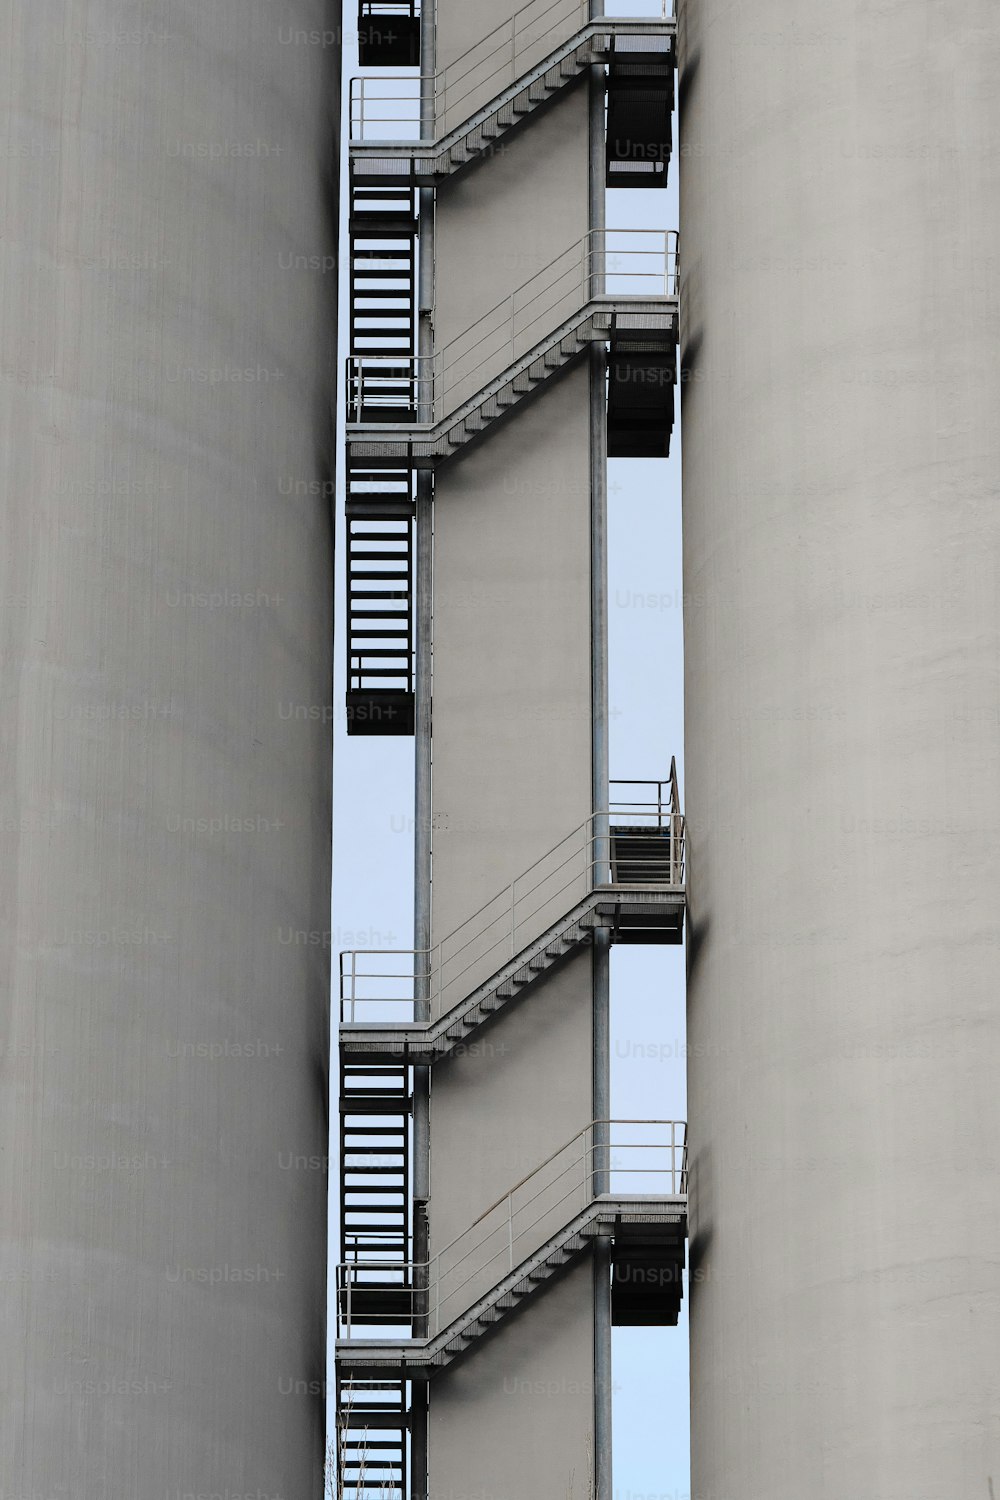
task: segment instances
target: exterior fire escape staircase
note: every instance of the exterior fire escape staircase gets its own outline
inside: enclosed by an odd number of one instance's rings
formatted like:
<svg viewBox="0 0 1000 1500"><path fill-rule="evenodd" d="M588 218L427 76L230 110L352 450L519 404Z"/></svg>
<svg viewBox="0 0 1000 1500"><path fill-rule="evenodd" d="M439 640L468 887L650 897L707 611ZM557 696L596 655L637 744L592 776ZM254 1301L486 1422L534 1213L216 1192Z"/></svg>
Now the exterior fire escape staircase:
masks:
<svg viewBox="0 0 1000 1500"><path fill-rule="evenodd" d="M684 828L674 764L667 782L615 782L611 810L589 819L428 954L381 949L342 955L341 1085L341 1207L344 1249L342 1311L351 1328L392 1325L413 1329L415 1285L409 1218L409 1069L440 1059L518 999L603 926L614 941L676 943L682 940L684 908ZM379 1374L404 1365L413 1377L448 1362L586 1249L594 1235L612 1235L624 1248L637 1233L640 1258L658 1240L674 1254L685 1222L675 1174L667 1207L601 1188L600 1141L595 1137L585 1145L580 1183L586 1194L543 1241L514 1263L510 1224L506 1228L511 1264L463 1309L417 1346L408 1335L403 1345L359 1351L352 1338L341 1359L341 1375ZM416 1024L413 1014L417 990L430 994L435 1021ZM456 1291L445 1289L438 1311L454 1303ZM372 1024L366 1018L369 1009L392 1018ZM569 1200L559 1197L552 1207L555 1213Z"/></svg>
<svg viewBox="0 0 1000 1500"><path fill-rule="evenodd" d="M430 954L342 956L340 1200L343 1262L338 1271L337 1500L407 1500L415 1391L437 1370L465 1353L585 1255L595 1237L613 1241L612 1311L617 1324L677 1322L686 1230L686 1154L683 1127L667 1122L614 1123L596 1121L545 1164L429 1263L414 1264L410 1170L413 1069L447 1056L511 1004L530 1002L532 987L603 928L615 942L680 943L684 916L684 830L673 769L668 784L656 783L656 811L619 808L597 815ZM679 277L677 236L641 240L621 230L587 237L429 361L416 357L417 189L434 188L488 156L598 67L607 70L607 185L663 187L670 155L676 36L672 15L649 19L590 18L586 0L532 0L434 79L436 140L419 138L420 76L368 78L352 86L350 168L350 365L347 385L348 733L412 734L414 721L414 527L416 471L437 468L538 394L597 342L609 349L608 444L611 456L666 456L673 424ZM358 0L361 66L420 69L420 0ZM414 1021L416 986L431 996L432 1022Z"/></svg>
<svg viewBox="0 0 1000 1500"><path fill-rule="evenodd" d="M349 466L347 477L347 733L412 735L414 716L414 496L412 472ZM406 1065L361 1066L340 1054L340 1229L342 1254L348 1264L374 1256L402 1282L396 1311L410 1315L407 1265L413 1258L411 1177L412 1075ZM350 187L350 349L409 362L416 352L416 319L418 223L414 193L395 183ZM382 1377L354 1376L337 1363L335 1489L337 1500L366 1500L375 1493L389 1500L408 1500L412 1409L410 1384L397 1370ZM359 0L359 54L362 67L415 67L420 63L420 0Z"/></svg>
<svg viewBox="0 0 1000 1500"><path fill-rule="evenodd" d="M566 371L594 341L611 346L609 447L621 457L638 434L642 456L666 455L673 422L673 391L678 333L678 252L676 235L652 231L595 231L548 264L464 333L430 357L405 360L395 354L363 353L350 357L347 372L347 443L349 467L435 469L535 395L554 377ZM433 421L417 421L422 406L434 412Z"/></svg>
<svg viewBox="0 0 1000 1500"><path fill-rule="evenodd" d="M670 155L677 36L671 0L661 0L655 17L590 19L587 0L531 0L432 79L437 139L420 139L421 74L419 0L358 0L361 66L377 72L352 82L350 168L351 218L351 354L348 375L348 674L347 725L350 734L411 735L414 727L413 558L414 470L432 470L483 436L573 365L595 341L609 346L608 447L610 457L667 456L674 417L678 272L676 235L655 256L649 241L624 245L624 233L590 237L536 276L511 299L509 328L502 329L503 307L429 359L417 359L415 340L418 225L415 188L433 188L498 149L505 140L600 66L608 79L606 179L610 186L665 186ZM541 293L548 320L524 315L532 293ZM566 297L573 261L579 262L574 294ZM412 70L402 77L384 72L395 67Z"/></svg>
<svg viewBox="0 0 1000 1500"><path fill-rule="evenodd" d="M342 1252L346 1265L363 1265L374 1259L382 1269L383 1292L375 1310L382 1315L409 1320L412 1312L409 1264L412 1260L410 1141L412 1101L409 1070L405 1067L358 1067L342 1059L340 1099L341 1138L340 1175L340 1215ZM369 1493L406 1496L407 1448L410 1419L406 1382L395 1371L372 1379L369 1373L357 1376L337 1363L337 1468L340 1500L361 1500ZM359 1314L366 1314L365 1293L359 1293ZM383 1289L386 1279L393 1290Z"/></svg>
<svg viewBox="0 0 1000 1500"><path fill-rule="evenodd" d="M497 145L599 65L608 71L607 182L609 186L665 187L671 147L670 120L673 104L676 24L672 17L656 19L602 17L579 25L586 8L574 0L547 5L540 21L531 15L541 10L536 0L519 12L523 42L518 37L517 19L503 24L435 78L436 116L445 126L436 140L384 139L390 130L409 136L419 129L419 81L410 77L352 79L350 170L353 185L402 184L433 188L496 149ZM527 67L528 59L566 26L577 27ZM477 107L472 107L485 82L496 91Z"/></svg>
<svg viewBox="0 0 1000 1500"><path fill-rule="evenodd" d="M351 950L340 955L341 1056L353 1063L430 1065L454 1052L580 948L591 944L599 928L615 943L676 944L682 941L685 904L684 829L674 763L667 782L611 784L618 797L610 814L594 815L427 954L390 950ZM432 1022L414 1022L412 996L418 984L431 996ZM657 800L630 805L624 800L637 789L655 788Z"/></svg>
<svg viewBox="0 0 1000 1500"><path fill-rule="evenodd" d="M393 1500L406 1500L408 1493L408 1441L411 1425L406 1382L392 1377L349 1376L337 1371L337 1500L369 1500L375 1496L389 1497Z"/></svg>
<svg viewBox="0 0 1000 1500"><path fill-rule="evenodd" d="M355 466L347 474L347 725L349 733L408 735L413 733L414 648L413 629L413 537L415 509L411 471ZM351 193L350 236L350 346L364 359L367 351L391 367L408 368L415 352L417 252L417 221L412 190L356 188Z"/></svg>
<svg viewBox="0 0 1000 1500"><path fill-rule="evenodd" d="M471 1238L438 1253L432 1265L414 1264L410 1203L411 1069L445 1057L510 1005L529 1000L532 988L603 926L613 942L680 943L685 907L684 830L675 765L666 781L612 783L611 807L570 834L428 954L394 950L358 951L341 955L341 1216L343 1253L338 1285L339 1461L343 1496L361 1500L365 1490L349 1485L362 1472L402 1498L411 1405L406 1393L465 1352L585 1255L596 1237L612 1241L612 1311L617 1324L674 1323L679 1312L686 1229L686 1164L682 1127L670 1124L667 1141L648 1131L664 1122L634 1122L639 1140L621 1141L609 1121L595 1123L559 1153L558 1172L545 1162L541 1201L529 1178L472 1227ZM433 1022L414 1022L417 991L430 997ZM646 1152L661 1153L651 1176Z"/></svg>
<svg viewBox="0 0 1000 1500"><path fill-rule="evenodd" d="M653 1289L646 1299L655 1305L643 1318L617 1316L617 1323L676 1324L679 1315L687 1217L687 1181L683 1126L672 1122L623 1122L627 1124L665 1127L674 1137L667 1151L672 1165L643 1173L662 1180L661 1192L648 1194L606 1193L592 1197L534 1249L427 1339L363 1337L364 1328L403 1322L395 1313L358 1312L354 1299L367 1292L369 1305L375 1300L375 1288L386 1291L383 1273L378 1262L356 1262L339 1268L338 1313L343 1337L338 1341L337 1356L341 1372L353 1378L391 1375L403 1368L411 1380L428 1379L458 1358L581 1258L597 1237L610 1238L624 1257L630 1275L618 1279L632 1290L641 1283ZM479 1233L478 1223L449 1250L462 1262L486 1243L484 1276L501 1256L488 1248L500 1231ZM446 1274L431 1278L431 1297L459 1304L474 1275L464 1271L465 1279L452 1290ZM563 1198L575 1198L560 1176L555 1186ZM516 1242L525 1232L510 1226L506 1239ZM597 1134L593 1125L583 1135L584 1141ZM584 1149L584 1172L590 1172ZM547 1163L532 1177L541 1177ZM621 1146L607 1148L621 1154Z"/></svg>

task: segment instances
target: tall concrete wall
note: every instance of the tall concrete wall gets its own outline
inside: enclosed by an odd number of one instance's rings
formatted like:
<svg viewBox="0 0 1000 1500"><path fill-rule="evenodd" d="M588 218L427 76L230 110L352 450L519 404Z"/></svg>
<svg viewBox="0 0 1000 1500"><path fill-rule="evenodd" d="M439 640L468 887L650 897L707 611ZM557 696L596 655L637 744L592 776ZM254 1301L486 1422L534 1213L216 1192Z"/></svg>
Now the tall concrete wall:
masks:
<svg viewBox="0 0 1000 1500"><path fill-rule="evenodd" d="M688 0L682 15L682 220L687 377L683 410L688 814L690 834L690 1107L694 1192L692 1318L693 1493L705 1500L939 1500L990 1494L1000 1483L1000 1286L998 925L1000 906L1000 548L996 245L1000 222L999 24L989 1L808 7L785 0Z"/></svg>
<svg viewBox="0 0 1000 1500"><path fill-rule="evenodd" d="M337 22L319 1L213 0L213 5L7 2L2 10L3 233L0 237L0 469L3 507L0 932L0 1275L4 1288L0 1358L0 1493L83 1500L205 1494L317 1497L322 1493L325 1257L329 730L331 539L327 498L333 279L301 266L332 251L337 80L333 54L301 35Z"/></svg>
<svg viewBox="0 0 1000 1500"><path fill-rule="evenodd" d="M591 781L589 375L578 368L437 477L435 503L434 672L434 936L441 939L587 818L592 810ZM593 1462L593 1268L585 1263L501 1334L434 1379L430 1392L429 1494L456 1500L588 1496ZM592 1119L592 960L587 953L569 964L456 1058L434 1069L431 1103L431 1250L441 1247ZM588 227L588 97L583 86L532 122L497 155L438 192L436 344L444 345L586 234ZM440 0L437 48L440 67L519 8L509 0Z"/></svg>

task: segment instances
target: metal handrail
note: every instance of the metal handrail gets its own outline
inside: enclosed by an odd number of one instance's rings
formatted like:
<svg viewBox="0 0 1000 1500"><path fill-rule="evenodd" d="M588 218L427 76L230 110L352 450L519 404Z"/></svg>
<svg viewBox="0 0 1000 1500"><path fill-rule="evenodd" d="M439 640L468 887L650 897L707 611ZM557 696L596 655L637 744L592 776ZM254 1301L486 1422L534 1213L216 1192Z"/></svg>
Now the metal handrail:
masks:
<svg viewBox="0 0 1000 1500"><path fill-rule="evenodd" d="M487 99L517 81L527 64L524 60L529 45L536 51L541 41L548 41L548 50L553 50L570 38L590 20L587 0L528 0L514 15L480 38L448 65L433 75L436 120L442 122L438 134L447 134L446 120L478 90L488 88ZM360 124L363 132L366 122L365 99L369 84L366 78L351 79L351 135L354 140L355 100L360 100ZM543 30L526 42L525 33L531 33L533 24L542 23ZM416 82L419 90L431 75L422 75ZM540 61L545 54L543 50L533 61ZM469 82L474 75L478 75L474 86ZM411 81L414 75L402 75Z"/></svg>
<svg viewBox="0 0 1000 1500"><path fill-rule="evenodd" d="M501 23L438 73L435 82L436 108L442 123L442 133L446 133L448 119L461 110L469 111L468 101L481 91L485 100L517 81L529 67L566 41L590 19L588 0L528 0L509 19Z"/></svg>
<svg viewBox="0 0 1000 1500"><path fill-rule="evenodd" d="M435 421L443 419L566 322L595 302L670 301L678 296L680 269L678 232L644 229L595 229L553 259L432 355L369 354L359 350L348 357L346 385L349 422L359 421L374 411L414 413L424 403L432 407Z"/></svg>
<svg viewBox="0 0 1000 1500"><path fill-rule="evenodd" d="M608 844L617 818L627 817L629 827L648 827L651 836L648 856L636 855L639 864L647 863L650 879L629 882L654 891L684 888L685 824L680 807L674 767L670 783L653 783L659 788L670 787L669 804L662 789L654 803L615 805L592 815L429 949L359 949L340 952L340 1024L357 1024L359 1006L402 1007L405 1014L389 1018L408 1024L413 1023L416 988L431 999L437 1016L448 1010L543 932L553 920L595 890L609 889ZM382 987L394 986L395 993L360 993L374 983ZM366 968L369 959L380 959L379 969ZM391 959L400 967L386 970Z"/></svg>
<svg viewBox="0 0 1000 1500"><path fill-rule="evenodd" d="M421 140L419 103L424 84L433 83L437 128L435 145L475 114L474 101L478 95L484 104L504 92L591 24L599 31L604 21L619 27L675 20L673 0L645 0L649 14L635 14L644 0L629 0L629 10L591 18L587 0L529 0L513 16L498 25L435 75L408 73L353 77L350 82L350 128L352 141L391 139L368 132L368 125L392 124L403 128L407 134L392 139ZM386 116L375 112L379 105L412 105L408 115L395 108ZM407 91L394 94L382 92L386 85L397 86L406 83Z"/></svg>
<svg viewBox="0 0 1000 1500"><path fill-rule="evenodd" d="M676 758L672 757L669 777L664 780L615 778L610 784L611 788L624 787L656 788L655 803L658 815L662 819L664 812L677 815L680 811L680 798L676 762ZM624 815L632 810L647 811L652 804L650 798L642 798L635 802L613 797L610 806L610 816Z"/></svg>
<svg viewBox="0 0 1000 1500"><path fill-rule="evenodd" d="M662 1199L686 1196L688 1183L686 1124L680 1120L594 1120L562 1145L480 1214L473 1223L425 1261L404 1262L371 1256L347 1259L337 1267L338 1316L342 1337L354 1337L353 1292L360 1289L372 1296L393 1296L419 1285L428 1310L431 1336L475 1299L471 1287L478 1286L480 1296L575 1216L604 1196L638 1196ZM665 1165L622 1166L621 1154L659 1152L666 1155ZM668 1133L662 1140L614 1140L613 1131L622 1127ZM615 1177L637 1177L657 1182L657 1191L617 1191ZM397 1314L369 1314L357 1319L359 1326L370 1327L389 1321ZM566 1156L567 1164L551 1177L547 1170ZM442 1311L450 1304L456 1309L446 1318ZM489 1250L493 1240L500 1240L499 1248ZM561 1219L551 1225L557 1211ZM565 1206L575 1200L570 1212Z"/></svg>

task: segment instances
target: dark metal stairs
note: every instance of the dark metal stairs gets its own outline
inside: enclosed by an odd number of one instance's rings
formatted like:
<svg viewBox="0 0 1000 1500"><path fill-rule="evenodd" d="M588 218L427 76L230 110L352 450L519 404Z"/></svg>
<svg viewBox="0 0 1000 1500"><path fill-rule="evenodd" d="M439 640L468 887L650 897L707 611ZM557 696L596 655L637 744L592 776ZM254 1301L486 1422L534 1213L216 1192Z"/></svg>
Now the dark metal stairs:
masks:
<svg viewBox="0 0 1000 1500"><path fill-rule="evenodd" d="M410 1121L412 1105L408 1068L396 1066L357 1067L341 1059L341 1114L340 1213L342 1261L379 1260L399 1294L382 1292L376 1308L366 1310L364 1290L359 1292L359 1312L372 1311L387 1322L409 1317L410 1297L407 1268L412 1260L410 1156Z"/></svg>
<svg viewBox="0 0 1000 1500"><path fill-rule="evenodd" d="M347 549L347 728L349 734L410 735L414 730L414 503L411 474L405 470L353 470L347 476L346 525Z"/></svg>
<svg viewBox="0 0 1000 1500"><path fill-rule="evenodd" d="M411 475L407 471L374 473L362 468L349 471L347 478L347 728L349 734L410 735L414 724L414 504ZM357 188L352 191L350 221L350 347L356 356L399 362L408 369L416 349L417 222L413 192L409 190Z"/></svg>
<svg viewBox="0 0 1000 1500"><path fill-rule="evenodd" d="M369 1500L376 1495L386 1500L408 1500L408 1445L411 1417L407 1404L407 1382L390 1378L351 1380L337 1377L336 1476L336 1500Z"/></svg>
<svg viewBox="0 0 1000 1500"><path fill-rule="evenodd" d="M349 223L350 257L350 350L356 354L368 353L409 359L415 351L417 258L417 220L413 192L405 189L359 187L352 190Z"/></svg>

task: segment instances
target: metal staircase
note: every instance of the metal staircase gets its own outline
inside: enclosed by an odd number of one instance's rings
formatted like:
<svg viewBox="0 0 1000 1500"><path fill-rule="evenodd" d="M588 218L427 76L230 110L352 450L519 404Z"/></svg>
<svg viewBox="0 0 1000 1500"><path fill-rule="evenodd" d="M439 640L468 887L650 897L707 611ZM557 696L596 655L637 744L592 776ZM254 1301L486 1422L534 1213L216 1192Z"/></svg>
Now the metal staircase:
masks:
<svg viewBox="0 0 1000 1500"><path fill-rule="evenodd" d="M346 527L347 543L347 727L350 734L409 735L414 731L414 502L409 472L353 470L347 475Z"/></svg>
<svg viewBox="0 0 1000 1500"><path fill-rule="evenodd" d="M408 359L415 351L417 252L417 221L413 192L396 188L353 188L349 224L350 254L350 348L358 354L368 352Z"/></svg>
<svg viewBox="0 0 1000 1500"><path fill-rule="evenodd" d="M654 1226L672 1230L677 1256L682 1257L686 1226L686 1202L657 1202L606 1197L596 1201L499 1282L467 1312L431 1339L417 1341L346 1340L338 1343L337 1357L341 1369L354 1375L398 1371L402 1366L411 1379L427 1378L447 1366L579 1259L596 1238L614 1238L624 1226L641 1225L646 1233ZM342 1295L342 1307L350 1307L346 1287Z"/></svg>
<svg viewBox="0 0 1000 1500"><path fill-rule="evenodd" d="M610 339L614 314L585 307L441 422L418 428L408 420L415 408L419 379L417 359L409 370L382 360L353 359L348 377L349 421L358 425L348 432L348 460L373 466L407 464L415 468L436 468L537 392L542 385L574 363L591 343ZM674 331L668 319L663 330L668 335ZM393 426L374 426L380 420Z"/></svg>
<svg viewBox="0 0 1000 1500"><path fill-rule="evenodd" d="M665 187L671 147L670 121L675 67L676 21L663 5L658 17L601 17L590 21L585 0L532 0L438 74L433 81L437 132L434 141L420 138L419 98L422 81L412 76L352 79L350 167L352 184L403 183L433 188L491 152L511 134L598 66L608 71L607 185Z"/></svg>
<svg viewBox="0 0 1000 1500"><path fill-rule="evenodd" d="M336 1475L336 1500L370 1500L374 1495L386 1500L408 1500L408 1442L412 1417L407 1404L407 1382L389 1377L349 1379L340 1375L337 1380Z"/></svg>
<svg viewBox="0 0 1000 1500"><path fill-rule="evenodd" d="M676 1275L651 1278L649 1323L677 1323L687 1224L687 1169L684 1125L674 1122L621 1122L631 1129L655 1127L669 1136L664 1142L614 1140L614 1122L595 1122L543 1163L434 1258L429 1268L432 1331L428 1338L371 1338L371 1309L383 1288L389 1297L395 1296L377 1259L338 1268L338 1369L352 1379L401 1374L412 1380L427 1379L457 1359L579 1260L597 1238L612 1241L612 1267L616 1244L633 1265L636 1244L656 1241L660 1267L674 1267ZM639 1175L661 1188L656 1194L615 1191L616 1179L629 1174ZM633 1152L658 1152L666 1166L621 1167L622 1159L634 1160ZM612 1191L594 1195L593 1184L603 1170L612 1178ZM665 1301L662 1295L664 1279L676 1289ZM633 1292L643 1283L633 1280Z"/></svg>
<svg viewBox="0 0 1000 1500"><path fill-rule="evenodd" d="M453 1242L428 1255L421 1214L412 1201L413 1097L424 1098L421 1068L447 1057L603 932L617 943L680 943L684 919L684 828L673 770L669 783L656 783L656 805L617 806L594 816L429 953L341 955L340 1188L342 1256L337 1289L337 1500L409 1500L426 1492L421 1456L429 1377L470 1349L589 1253L595 1240L612 1244L612 1310L616 1323L675 1323L679 1309L686 1229L686 1159L682 1127L667 1124L666 1167L621 1181L621 1158L655 1149L646 1136L666 1122L636 1122L641 1140L622 1144L611 1122L595 1122L558 1152ZM433 79L435 129L421 131L420 101L429 97L430 78L379 76L352 84L350 166L350 357L347 386L348 733L413 734L416 470L433 471L539 396L598 343L608 348L608 446L611 456L667 453L673 421L679 278L677 237L595 232L559 257L457 338L424 359L417 356L420 220L432 190L488 157L600 67L607 77L606 181L611 186L664 186L668 170L676 39L671 0L656 0L654 17L589 19L589 0L531 0ZM360 58L365 68L420 68L420 0L359 0Z"/></svg>
<svg viewBox="0 0 1000 1500"><path fill-rule="evenodd" d="M390 1320L409 1316L410 1298L407 1268L412 1259L410 1156L410 1122L412 1103L408 1069L398 1066L358 1067L341 1060L341 1122L340 1216L342 1255L348 1265L376 1256L395 1292L384 1291L376 1307L368 1311Z"/></svg>
<svg viewBox="0 0 1000 1500"><path fill-rule="evenodd" d="M412 1242L410 1148L412 1101L409 1070L397 1067L360 1068L341 1059L340 1207L341 1249L344 1265L359 1265L376 1256L382 1269L382 1290L375 1304L366 1307L363 1292L357 1305L361 1314L392 1325L410 1319ZM379 1376L354 1378L337 1365L336 1500L368 1500L375 1495L393 1500L408 1500L408 1457L411 1420L407 1382L396 1371Z"/></svg>
<svg viewBox="0 0 1000 1500"><path fill-rule="evenodd" d="M634 346L639 340L647 358L668 371L671 393L678 337L678 236L657 231L595 230L534 275L515 292L429 359L357 353L347 361L347 445L349 466L433 469L487 432L574 363L593 342L609 343L613 362L620 345ZM416 423L413 415L423 407L434 411L434 421Z"/></svg>
<svg viewBox="0 0 1000 1500"><path fill-rule="evenodd" d="M351 950L340 954L341 1055L350 1061L430 1065L452 1054L560 964L591 942L600 928L616 943L675 944L682 942L685 906L684 826L674 765L666 782L611 783L632 799L636 788L656 790L654 800L612 801L612 812L593 815L427 954L406 950ZM429 995L433 1021L414 1021L417 988Z"/></svg>
<svg viewBox="0 0 1000 1500"><path fill-rule="evenodd" d="M414 729L414 502L410 472L355 468L347 474L347 729L350 734L411 735ZM358 356L408 368L416 347L417 223L413 192L406 190L356 188L351 193L350 238L350 341Z"/></svg>
<svg viewBox="0 0 1000 1500"><path fill-rule="evenodd" d="M591 894L438 1020L430 1023L360 1025L346 1020L341 1027L340 1044L343 1055L357 1061L401 1059L408 1064L432 1064L450 1055L471 1039L476 1031L572 954L592 942L598 928L607 931L612 942L680 943L683 936L684 890L658 897L648 891L626 890ZM370 973L359 967L359 952L342 954L349 967L341 970L342 1016L357 1013L359 994L374 981L397 980L399 974ZM622 918L641 925L622 928Z"/></svg>

